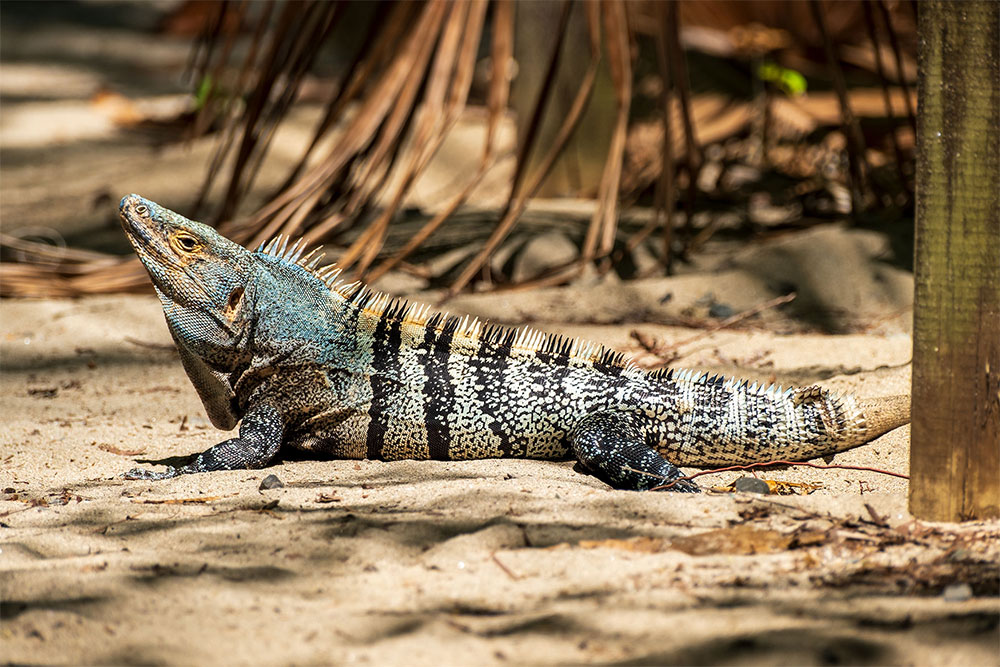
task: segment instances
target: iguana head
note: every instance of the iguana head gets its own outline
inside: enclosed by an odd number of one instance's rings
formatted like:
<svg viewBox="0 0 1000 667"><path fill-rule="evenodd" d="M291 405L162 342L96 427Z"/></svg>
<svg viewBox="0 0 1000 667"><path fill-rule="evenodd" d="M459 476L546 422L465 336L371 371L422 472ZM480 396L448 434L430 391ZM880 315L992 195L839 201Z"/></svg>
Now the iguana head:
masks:
<svg viewBox="0 0 1000 667"><path fill-rule="evenodd" d="M220 316L221 323L231 323L238 310L249 279L252 265L251 252L227 239L208 226L188 219L153 202L132 193L120 201L120 217L126 234L160 294L161 298L182 306L197 308Z"/></svg>
<svg viewBox="0 0 1000 667"><path fill-rule="evenodd" d="M235 415L229 403L232 394L225 381L226 374L245 362L249 354L246 341L253 314L248 302L253 298L254 261L249 251L224 237L208 226L189 219L132 193L121 200L119 209L123 228L142 263L148 272L161 301L167 322L181 354L182 361L203 400L214 423L228 429L235 423Z"/></svg>

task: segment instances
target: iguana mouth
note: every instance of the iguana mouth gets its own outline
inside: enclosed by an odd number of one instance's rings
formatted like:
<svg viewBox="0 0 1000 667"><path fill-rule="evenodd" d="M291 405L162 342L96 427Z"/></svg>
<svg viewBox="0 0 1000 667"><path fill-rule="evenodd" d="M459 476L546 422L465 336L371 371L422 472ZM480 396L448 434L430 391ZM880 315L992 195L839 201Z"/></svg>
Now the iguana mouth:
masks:
<svg viewBox="0 0 1000 667"><path fill-rule="evenodd" d="M144 244L148 244L152 242L152 236L146 227L132 218L127 211L122 211L120 218L122 222L122 226L133 245L140 243Z"/></svg>

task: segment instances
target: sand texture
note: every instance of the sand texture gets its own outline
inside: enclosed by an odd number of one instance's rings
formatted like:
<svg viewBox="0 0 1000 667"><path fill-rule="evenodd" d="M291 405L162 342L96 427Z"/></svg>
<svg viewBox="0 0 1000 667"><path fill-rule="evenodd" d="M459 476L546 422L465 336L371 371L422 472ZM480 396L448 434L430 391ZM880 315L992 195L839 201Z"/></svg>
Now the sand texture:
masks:
<svg viewBox="0 0 1000 667"><path fill-rule="evenodd" d="M629 663L732 664L996 664L998 523L922 524L906 514L906 481L873 472L803 468L766 471L761 477L823 486L808 496L765 496L749 493L664 494L613 491L566 463L529 461L425 462L330 461L294 457L259 471L218 472L155 483L126 481L119 476L137 463L200 451L225 437L210 426L173 350L156 300L151 294L66 300L0 302L3 428L0 455L0 662L16 664L283 664L361 662L376 664ZM781 336L759 330L708 334L675 363L768 379L813 381L868 397L908 392L910 341L906 333ZM693 330L654 325L535 324L541 328L582 334L642 357L629 333L636 328L666 342L690 338ZM832 462L907 472L908 426L857 449L833 457ZM729 472L699 478L702 487L724 486L743 473ZM275 474L285 487L259 491L262 478ZM510 294L472 298L496 309Z"/></svg>

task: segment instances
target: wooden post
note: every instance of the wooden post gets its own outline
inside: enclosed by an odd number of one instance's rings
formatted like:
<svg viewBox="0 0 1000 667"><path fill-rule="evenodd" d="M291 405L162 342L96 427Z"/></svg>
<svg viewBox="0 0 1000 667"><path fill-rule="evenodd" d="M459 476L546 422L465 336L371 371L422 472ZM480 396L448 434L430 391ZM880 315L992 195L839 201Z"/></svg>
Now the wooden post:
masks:
<svg viewBox="0 0 1000 667"><path fill-rule="evenodd" d="M920 46L914 328L910 510L919 519L953 521L1000 516L1000 3L989 0L954 2L936 0L919 3Z"/></svg>

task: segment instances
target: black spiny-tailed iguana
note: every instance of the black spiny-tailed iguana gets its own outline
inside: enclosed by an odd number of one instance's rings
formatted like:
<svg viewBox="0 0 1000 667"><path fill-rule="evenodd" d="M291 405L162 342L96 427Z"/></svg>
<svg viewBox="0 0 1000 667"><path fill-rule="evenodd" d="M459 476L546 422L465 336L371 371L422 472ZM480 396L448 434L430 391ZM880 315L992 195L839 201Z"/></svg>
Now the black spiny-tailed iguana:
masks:
<svg viewBox="0 0 1000 667"><path fill-rule="evenodd" d="M641 371L615 352L588 342L428 313L428 308L395 300L357 283L344 283L336 266L318 267L319 257L279 238L251 252L209 228L133 194L119 204L123 227L153 282L185 368L215 426L228 430L240 423L239 434L194 457L189 464L159 472L137 469L126 475L134 479L161 479L186 473L264 467L284 445L345 458L455 460L500 457L559 459L575 456L586 469L616 488L644 490L681 478L677 465L714 466L784 459L806 460L854 447L910 421L907 396L863 401L812 387L785 390L687 371ZM681 479L670 490L697 491L695 484Z"/></svg>

